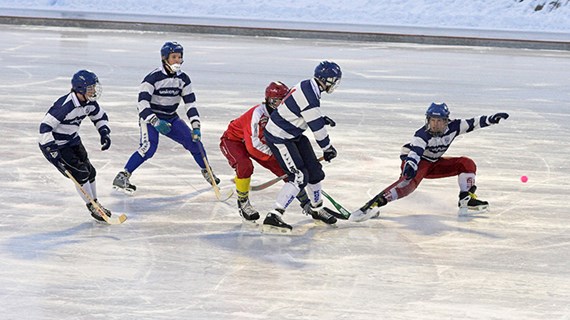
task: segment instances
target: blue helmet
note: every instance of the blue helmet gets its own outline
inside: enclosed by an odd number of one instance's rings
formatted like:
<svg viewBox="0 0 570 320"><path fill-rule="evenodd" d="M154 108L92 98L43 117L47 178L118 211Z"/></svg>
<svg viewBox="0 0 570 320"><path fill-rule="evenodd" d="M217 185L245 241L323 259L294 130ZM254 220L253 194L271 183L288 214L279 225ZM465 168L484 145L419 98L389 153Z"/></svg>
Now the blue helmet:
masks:
<svg viewBox="0 0 570 320"><path fill-rule="evenodd" d="M91 71L83 69L84 70L80 70L74 74L71 80L72 90L77 93L84 95L89 101L95 101L99 98L102 93L102 88L99 82L97 75Z"/></svg>
<svg viewBox="0 0 570 320"><path fill-rule="evenodd" d="M314 71L314 76L318 81L323 88L322 89L328 93L332 93L339 83L342 77L342 72L340 66L333 62L329 61L321 61Z"/></svg>
<svg viewBox="0 0 570 320"><path fill-rule="evenodd" d="M162 60L168 60L170 53L180 53L183 57L183 48L179 43L175 42L166 42L162 47L160 53L161 51L161 56Z"/></svg>
<svg viewBox="0 0 570 320"><path fill-rule="evenodd" d="M450 113L448 107L445 103L438 104L436 103L432 103L428 108L426 112L426 117L429 118L447 118L448 120Z"/></svg>
<svg viewBox="0 0 570 320"><path fill-rule="evenodd" d="M449 120L450 111L445 103L438 104L433 102L428 108L425 114L426 116L426 130L435 136L439 136L444 133L447 129L447 125ZM434 122L436 128L432 128L430 122L430 118L436 118L441 119L445 122L443 124L441 123Z"/></svg>

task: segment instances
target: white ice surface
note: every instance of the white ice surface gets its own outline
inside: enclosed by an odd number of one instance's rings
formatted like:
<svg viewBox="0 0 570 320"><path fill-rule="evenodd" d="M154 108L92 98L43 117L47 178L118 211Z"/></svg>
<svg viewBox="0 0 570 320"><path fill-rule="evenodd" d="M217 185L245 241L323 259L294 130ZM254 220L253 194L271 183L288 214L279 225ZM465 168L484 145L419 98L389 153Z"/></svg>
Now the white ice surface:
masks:
<svg viewBox="0 0 570 320"><path fill-rule="evenodd" d="M568 211L570 140L570 54L566 52L473 47L460 47L305 40L4 26L0 36L0 319L462 319L570 319L570 220ZM454 117L470 117L504 110L512 116L499 125L477 131L457 140L447 155L466 155L478 162L478 195L491 203L492 213L471 218L456 217L457 179L424 181L415 193L384 208L381 219L359 223L338 222L338 228L315 226L294 203L284 217L294 225L296 236L270 236L242 227L234 201L218 203L189 154L170 140L162 139L156 156L136 171L131 180L140 190L131 197L111 191L111 182L138 144L136 101L139 84L144 76L159 64L159 47L172 38L186 47L184 68L193 80L203 124L203 138L213 167L228 189L232 171L218 149L218 140L229 121L260 101L268 81L281 80L290 85L310 76L318 61L329 58L342 65L344 76L339 90L322 98L322 109L338 123L329 133L340 155L325 167L324 189L352 211L398 177L399 149L424 122L423 113L431 101L446 101ZM94 223L72 185L43 158L36 144L39 122L53 101L67 92L71 75L82 67L97 72L105 89L100 102L110 116L113 142L110 151L100 152L97 132L86 118L80 132L97 172L100 201L115 212L126 213L130 218L120 227ZM278 186L251 195L255 206L263 213L272 208ZM253 178L255 184L273 178L264 168L257 168ZM521 174L530 177L527 184L520 183Z"/></svg>

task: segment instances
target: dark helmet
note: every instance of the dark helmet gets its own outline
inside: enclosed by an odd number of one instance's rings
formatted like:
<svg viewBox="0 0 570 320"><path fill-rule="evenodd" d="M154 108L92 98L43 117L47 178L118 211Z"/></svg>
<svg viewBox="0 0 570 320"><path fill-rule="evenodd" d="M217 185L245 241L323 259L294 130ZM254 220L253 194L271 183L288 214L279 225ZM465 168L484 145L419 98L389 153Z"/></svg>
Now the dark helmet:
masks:
<svg viewBox="0 0 570 320"><path fill-rule="evenodd" d="M432 134L432 135L437 136L443 134L447 129L447 123L449 122L449 118L450 112L447 105L444 103L432 103L428 108L425 113L426 117L426 130ZM446 124L443 130L437 130L437 131L430 127L430 118L436 118L443 119Z"/></svg>
<svg viewBox="0 0 570 320"><path fill-rule="evenodd" d="M426 118L447 118L448 120L450 113L448 107L445 103L438 104L436 103L432 103L428 108L426 112Z"/></svg>
<svg viewBox="0 0 570 320"><path fill-rule="evenodd" d="M166 42L162 47L160 53L161 51L161 56L162 60L168 60L170 53L180 53L183 57L183 53L184 49L179 43L175 42Z"/></svg>
<svg viewBox="0 0 570 320"><path fill-rule="evenodd" d="M329 61L321 61L314 71L314 76L318 81L323 88L322 89L328 93L332 93L338 84L339 84L342 77L342 72L340 66L333 62Z"/></svg>
<svg viewBox="0 0 570 320"><path fill-rule="evenodd" d="M84 95L89 101L95 101L101 96L102 92L102 88L96 75L96 74L89 70L80 70L74 74L71 80L72 90L77 93Z"/></svg>

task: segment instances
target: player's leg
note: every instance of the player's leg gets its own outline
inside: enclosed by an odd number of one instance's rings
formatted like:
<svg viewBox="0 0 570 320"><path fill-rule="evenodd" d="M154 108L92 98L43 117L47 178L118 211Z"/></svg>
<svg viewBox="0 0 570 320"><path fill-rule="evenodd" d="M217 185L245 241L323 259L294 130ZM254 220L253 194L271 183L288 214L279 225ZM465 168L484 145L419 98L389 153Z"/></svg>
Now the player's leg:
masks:
<svg viewBox="0 0 570 320"><path fill-rule="evenodd" d="M159 132L151 125L140 119L139 121L140 135L139 147L131 156L127 162L123 170L117 174L113 182L113 189L117 190L121 190L128 194L133 194L136 190L136 186L129 181L132 174L137 168L154 155L157 149L159 141Z"/></svg>
<svg viewBox="0 0 570 320"><path fill-rule="evenodd" d="M220 149L230 165L235 171L236 175L235 180L236 192L238 197L237 201L239 215L246 221L256 221L260 216L258 211L254 209L249 199L250 183L254 168L244 143L240 141L229 140L222 137L220 144Z"/></svg>
<svg viewBox="0 0 570 320"><path fill-rule="evenodd" d="M179 118L176 118L171 121L171 130L166 136L170 138L183 146L187 150L190 152L195 161L199 166L201 168L201 172L205 180L210 184L212 184L211 178L206 167L203 157L207 158L207 154L205 149L201 141L192 141L192 135L191 130L186 123L186 122ZM220 184L220 179L216 177L212 168L210 168L216 184ZM204 153L202 158L202 149Z"/></svg>
<svg viewBox="0 0 570 320"><path fill-rule="evenodd" d="M321 221L327 224L334 224L338 221L334 216L329 213L327 208L324 207L321 192L321 181L325 179L325 174L322 168L322 164L318 160L310 142L306 136L301 136L297 144L308 174L308 182L306 188L308 197L311 205L305 209L312 217L315 220Z"/></svg>

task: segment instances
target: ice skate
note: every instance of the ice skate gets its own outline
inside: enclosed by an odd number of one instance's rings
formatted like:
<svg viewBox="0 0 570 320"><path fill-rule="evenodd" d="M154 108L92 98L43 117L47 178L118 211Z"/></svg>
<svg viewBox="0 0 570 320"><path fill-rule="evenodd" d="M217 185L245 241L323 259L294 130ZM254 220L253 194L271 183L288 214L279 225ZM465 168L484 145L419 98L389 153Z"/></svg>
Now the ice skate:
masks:
<svg viewBox="0 0 570 320"><path fill-rule="evenodd" d="M239 213L245 222L256 223L254 222L260 218L259 212L253 208L247 197L246 199L242 200L238 199L237 201L238 205Z"/></svg>
<svg viewBox="0 0 570 320"><path fill-rule="evenodd" d="M320 205L318 205L314 207L310 204L306 204L302 212L313 217L312 218L316 221L324 222L325 224L332 225L336 223L337 221L336 217L335 217L331 214L330 213L330 209L327 208L323 206L321 201Z"/></svg>
<svg viewBox="0 0 570 320"><path fill-rule="evenodd" d="M358 222L362 222L368 220L372 218L379 218L380 207L381 207L387 204L387 200L382 194L378 194L364 205L364 206L357 210L351 213L350 218L349 216L349 221Z"/></svg>
<svg viewBox="0 0 570 320"><path fill-rule="evenodd" d="M479 200L475 194L477 187L473 185L469 190L464 192L460 192L459 197L458 206L459 208L458 215L467 215L471 213L480 213L485 212L489 210L489 203L486 201Z"/></svg>
<svg viewBox="0 0 570 320"><path fill-rule="evenodd" d="M279 209L274 210L269 212L264 220L262 228L262 232L266 233L283 234L290 234L292 231L292 226L286 223L282 220L282 216L284 211Z"/></svg>
<svg viewBox="0 0 570 320"><path fill-rule="evenodd" d="M100 214L99 210L91 203L87 203L86 205L91 214L92 217L97 220L103 222L105 222L105 220ZM111 217L111 211L107 209L100 204L96 198L95 202L105 214L109 217Z"/></svg>
<svg viewBox="0 0 570 320"><path fill-rule="evenodd" d="M212 179L206 168L204 168L200 170L205 180L211 185L212 185ZM211 168L209 169L212 170L212 175L214 178L216 185L220 183L220 179L216 177Z"/></svg>
<svg viewBox="0 0 570 320"><path fill-rule="evenodd" d="M130 183L129 179L131 175L131 174L125 171L120 171L114 179L113 182L113 189L116 190L120 190L126 193L127 194L133 194L136 190L136 186Z"/></svg>

